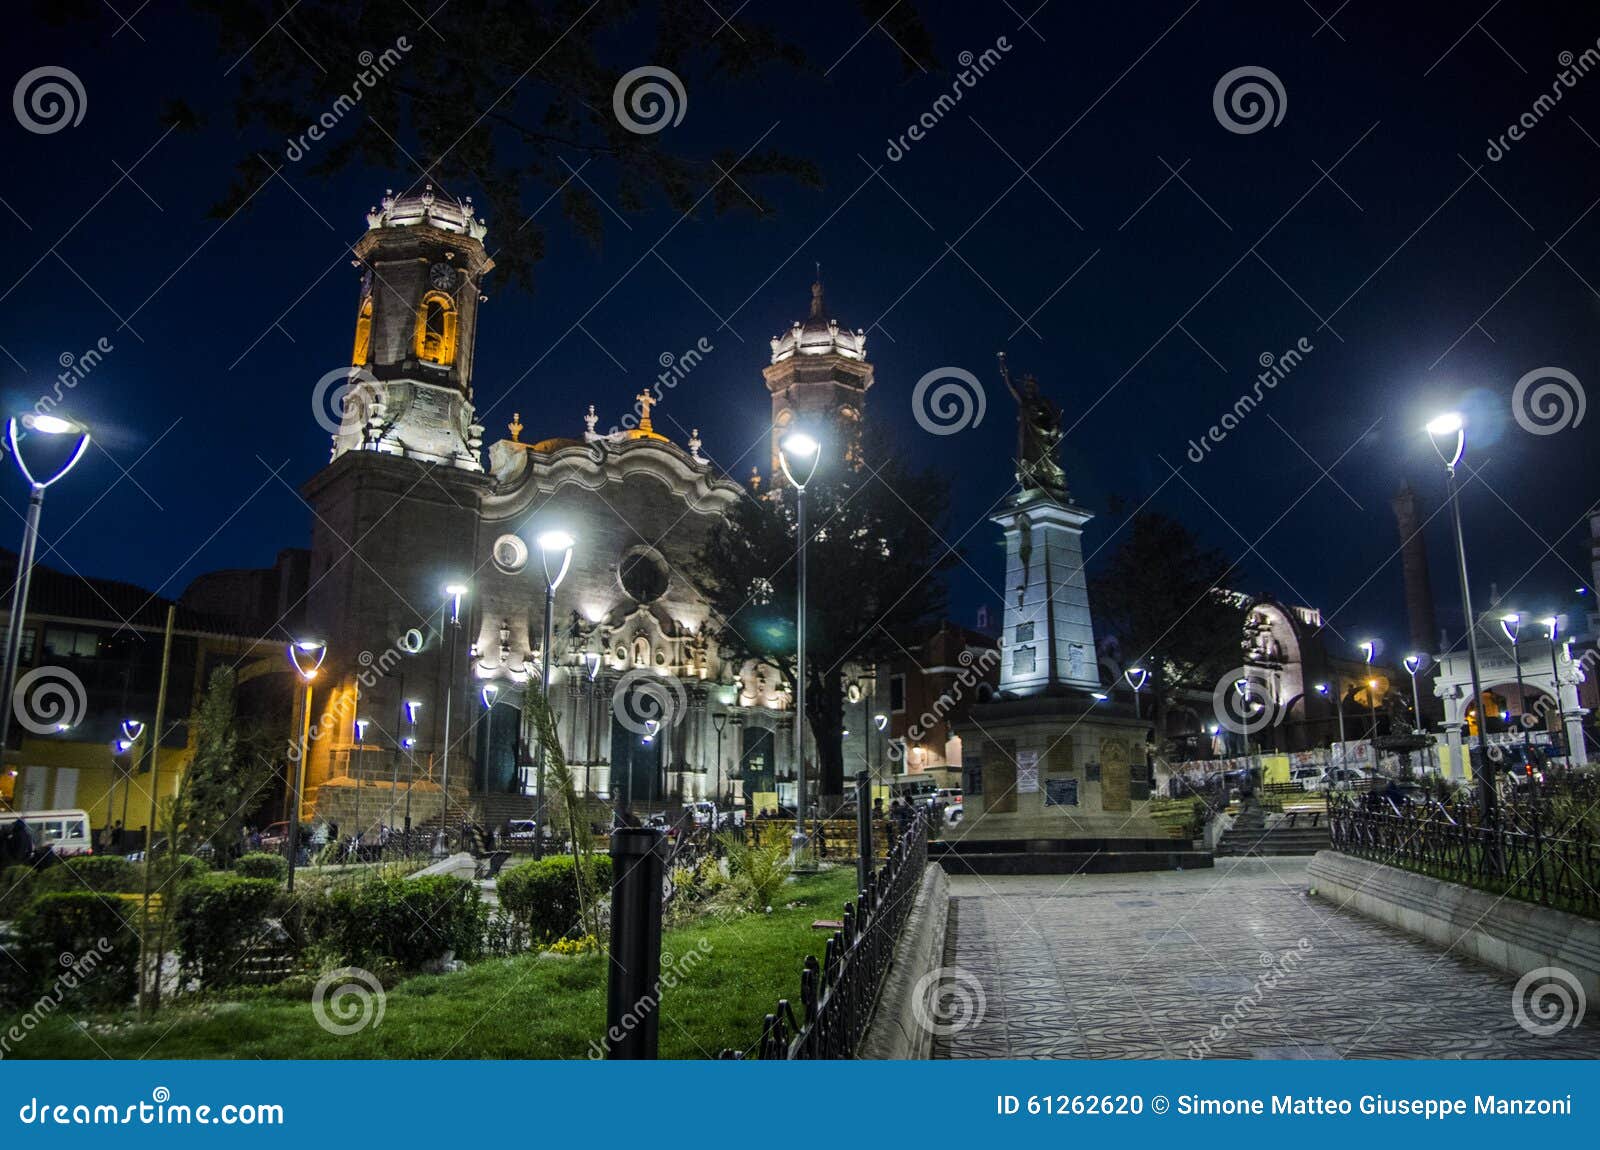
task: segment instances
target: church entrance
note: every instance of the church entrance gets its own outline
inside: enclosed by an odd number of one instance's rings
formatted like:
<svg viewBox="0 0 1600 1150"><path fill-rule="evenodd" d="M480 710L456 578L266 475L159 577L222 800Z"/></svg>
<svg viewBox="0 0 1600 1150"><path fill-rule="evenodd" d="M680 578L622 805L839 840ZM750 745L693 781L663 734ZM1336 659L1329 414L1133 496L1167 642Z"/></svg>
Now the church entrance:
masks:
<svg viewBox="0 0 1600 1150"><path fill-rule="evenodd" d="M639 734L629 729L613 717L611 728L611 791L613 804L623 808L659 803L663 797L662 758L663 736L658 736L648 742Z"/></svg>
<svg viewBox="0 0 1600 1150"><path fill-rule="evenodd" d="M517 766L519 740L521 736L522 712L520 707L500 701L496 706L479 714L476 723L476 739L477 757L474 774L474 785L477 792L496 794L515 793L520 789Z"/></svg>
<svg viewBox="0 0 1600 1150"><path fill-rule="evenodd" d="M743 729L739 766L740 774L743 780L743 792L747 797L759 793L773 793L776 789L774 734L771 728L748 726Z"/></svg>

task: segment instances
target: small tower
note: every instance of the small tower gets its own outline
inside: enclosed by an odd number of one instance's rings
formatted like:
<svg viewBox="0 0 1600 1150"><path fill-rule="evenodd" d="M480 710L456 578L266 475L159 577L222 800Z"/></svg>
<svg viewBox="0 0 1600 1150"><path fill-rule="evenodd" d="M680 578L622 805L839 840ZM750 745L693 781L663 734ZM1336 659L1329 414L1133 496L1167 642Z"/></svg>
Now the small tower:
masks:
<svg viewBox="0 0 1600 1150"><path fill-rule="evenodd" d="M772 402L771 473L774 484L783 483L779 443L794 423L808 424L825 435L838 434L840 443L828 445L831 457L854 462L859 456L860 425L867 391L873 384L873 367L865 358L866 333L861 330L851 332L826 314L823 286L819 280L813 284L808 319L795 322L787 333L771 340L771 364L762 371Z"/></svg>
<svg viewBox="0 0 1600 1150"><path fill-rule="evenodd" d="M360 370L345 397L340 429L334 436L333 459L351 451L376 451L470 471L481 471L482 427L476 424L472 400L471 373L482 277L494 266L484 249L485 223L473 217L471 200L460 201L435 191L430 183L422 192L396 196L390 191L367 216L369 231L354 245L355 263L362 274L351 366Z"/></svg>

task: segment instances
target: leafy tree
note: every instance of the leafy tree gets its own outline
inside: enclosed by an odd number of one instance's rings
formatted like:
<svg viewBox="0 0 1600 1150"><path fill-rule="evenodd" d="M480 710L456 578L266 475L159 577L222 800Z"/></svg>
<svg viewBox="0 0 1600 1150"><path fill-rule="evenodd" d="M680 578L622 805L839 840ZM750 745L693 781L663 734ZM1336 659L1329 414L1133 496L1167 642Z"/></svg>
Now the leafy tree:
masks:
<svg viewBox="0 0 1600 1150"><path fill-rule="evenodd" d="M1184 524L1154 511L1139 511L1123 527L1119 542L1103 569L1090 577L1090 595L1096 626L1102 637L1115 637L1129 666L1140 665L1149 672L1145 698L1153 700L1156 732L1165 732L1168 713L1180 693L1201 692L1209 695L1220 677L1240 664L1244 610L1220 592L1236 567L1221 551L1205 547Z"/></svg>
<svg viewBox="0 0 1600 1150"><path fill-rule="evenodd" d="M236 709L236 676L231 666L219 666L213 673L194 720L195 750L165 819L178 852L190 853L202 843L210 842L220 851L237 841L242 820L258 803L263 789L277 774L273 763L264 752L267 746L259 732L241 728Z"/></svg>
<svg viewBox="0 0 1600 1150"><path fill-rule="evenodd" d="M948 486L941 474L909 468L868 427L857 466L824 461L806 490L808 527L807 658L807 719L814 741L816 763L808 762L808 777L819 779L822 796L843 794L842 729L845 675L851 663L872 665L901 649L896 637L918 634L944 611L945 591L939 574L958 560L958 552L945 543L938 529L948 507ZM736 659L757 659L777 668L792 690L796 681L794 609L797 592L795 491L784 483L761 497L744 498L714 530L704 560L701 582L711 606L719 647Z"/></svg>
<svg viewBox="0 0 1600 1150"><path fill-rule="evenodd" d="M487 218L501 224L490 236L501 273L524 287L544 250L544 229L530 214L552 196L569 225L596 243L612 210L633 214L662 201L681 214L702 202L715 212L772 210L762 185L774 176L820 186L815 166L753 136L702 155L681 154L672 131L631 132L612 110L618 79L639 65L665 67L681 79L687 103L721 80L746 80L779 68L817 78L834 60L812 61L780 31L792 9L774 8L769 16L741 8L732 26L705 0L663 0L658 4L581 0L454 0L451 4L285 3L280 0L194 0L194 7L215 19L219 57L232 65L234 118L241 141L231 186L212 212L223 217L245 204L286 156L304 153L314 176L367 166L394 172L400 188L430 178L457 195L476 190ZM883 30L871 40L879 52L894 52L908 75L936 65L927 33L909 0L859 0L845 27ZM182 101L172 101L163 118L191 128L201 119ZM294 146L329 109L339 110L323 138ZM572 174L590 160L607 161L577 178ZM658 119L641 106L639 119L652 126Z"/></svg>

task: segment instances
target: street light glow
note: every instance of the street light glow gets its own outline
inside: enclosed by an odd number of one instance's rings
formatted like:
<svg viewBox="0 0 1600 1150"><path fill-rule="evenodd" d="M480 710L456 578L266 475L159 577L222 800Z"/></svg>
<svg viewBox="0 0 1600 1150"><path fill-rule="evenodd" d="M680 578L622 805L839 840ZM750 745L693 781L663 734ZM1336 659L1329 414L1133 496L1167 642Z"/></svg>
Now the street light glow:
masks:
<svg viewBox="0 0 1600 1150"><path fill-rule="evenodd" d="M1430 436L1442 436L1456 433L1464 427L1463 417L1457 412L1449 412L1440 415L1429 421L1426 426L1426 430Z"/></svg>
<svg viewBox="0 0 1600 1150"><path fill-rule="evenodd" d="M797 490L803 490L813 475L820 460L821 445L818 439L805 431L793 430L780 441L780 462L787 478Z"/></svg>
<svg viewBox="0 0 1600 1150"><path fill-rule="evenodd" d="M1500 620L1502 630L1514 646L1517 642L1521 618L1518 613L1509 613L1502 616Z"/></svg>
<svg viewBox="0 0 1600 1150"><path fill-rule="evenodd" d="M540 533L536 541L542 550L548 552L557 552L572 548L575 544L575 538L569 533L557 529Z"/></svg>
<svg viewBox="0 0 1600 1150"><path fill-rule="evenodd" d="M44 415L24 416L23 421L24 426L31 430L50 435L66 434L77 429L77 425L71 421L57 416L45 414Z"/></svg>

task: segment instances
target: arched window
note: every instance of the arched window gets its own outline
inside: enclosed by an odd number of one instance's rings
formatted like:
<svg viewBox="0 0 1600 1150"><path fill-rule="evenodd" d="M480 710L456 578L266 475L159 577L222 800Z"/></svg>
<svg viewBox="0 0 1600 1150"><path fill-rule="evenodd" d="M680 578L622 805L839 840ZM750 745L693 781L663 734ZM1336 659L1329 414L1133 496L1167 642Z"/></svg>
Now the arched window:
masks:
<svg viewBox="0 0 1600 1150"><path fill-rule="evenodd" d="M424 361L446 365L454 363L456 348L458 315L453 299L441 292L434 291L426 294L418 304L415 343L416 357Z"/></svg>
<svg viewBox="0 0 1600 1150"><path fill-rule="evenodd" d="M357 366L364 366L368 364L371 352L373 303L370 295L363 299L358 315L352 358L352 365Z"/></svg>

